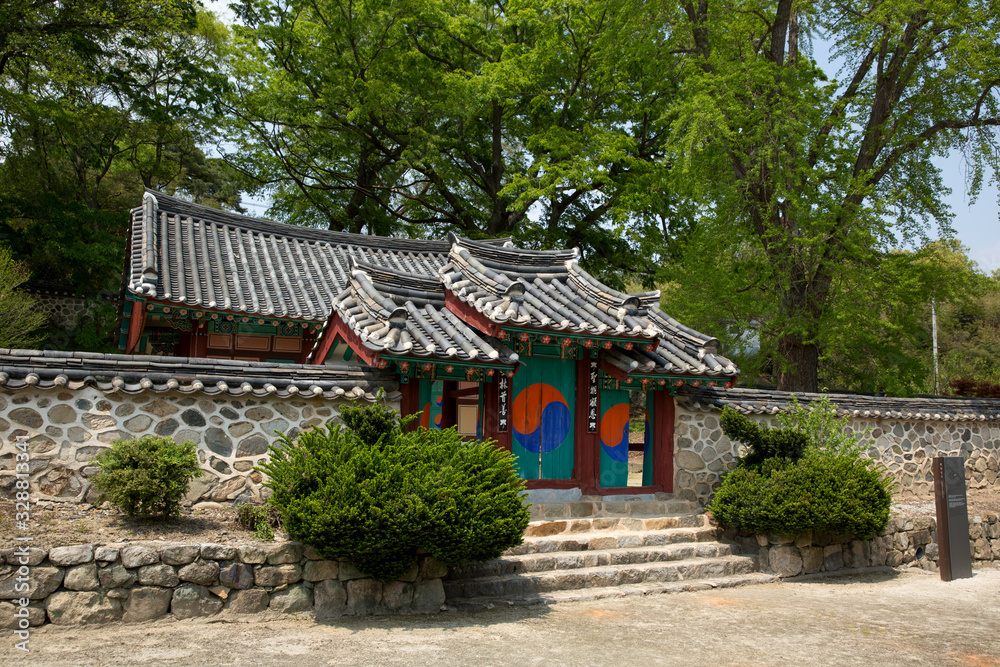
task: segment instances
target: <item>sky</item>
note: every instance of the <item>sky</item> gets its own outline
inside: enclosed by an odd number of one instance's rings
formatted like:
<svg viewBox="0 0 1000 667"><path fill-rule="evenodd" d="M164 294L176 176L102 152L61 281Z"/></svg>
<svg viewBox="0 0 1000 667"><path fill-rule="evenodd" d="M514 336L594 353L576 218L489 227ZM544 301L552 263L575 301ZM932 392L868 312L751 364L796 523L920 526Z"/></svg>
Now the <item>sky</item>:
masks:
<svg viewBox="0 0 1000 667"><path fill-rule="evenodd" d="M1000 194L995 183L985 184L975 203L969 200L966 183L967 167L959 154L938 158L935 162L942 170L945 185L951 189L951 194L943 197L954 213L952 224L956 236L969 250L969 255L987 274L1000 269ZM837 61L831 61L828 42L816 38L814 44L815 56L829 76L836 77ZM233 22L233 14L227 7L229 0L203 0L204 4L228 23ZM264 216L269 203L261 200L248 200L243 202L252 215ZM935 229L931 236L938 235Z"/></svg>

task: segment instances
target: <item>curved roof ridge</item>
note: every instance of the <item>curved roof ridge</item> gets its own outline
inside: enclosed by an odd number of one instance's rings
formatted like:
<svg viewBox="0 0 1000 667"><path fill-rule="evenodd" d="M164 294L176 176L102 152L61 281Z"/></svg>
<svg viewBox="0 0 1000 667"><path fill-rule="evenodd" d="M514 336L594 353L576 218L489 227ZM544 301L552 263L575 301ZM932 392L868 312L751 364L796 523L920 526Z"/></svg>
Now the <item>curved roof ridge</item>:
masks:
<svg viewBox="0 0 1000 667"><path fill-rule="evenodd" d="M411 287L425 291L444 291L444 286L438 274L420 274L404 272L381 264L377 264L358 259L352 255L349 260L352 267L363 271L375 279L392 284L399 282L401 287Z"/></svg>
<svg viewBox="0 0 1000 667"><path fill-rule="evenodd" d="M493 243L460 237L453 233L449 233L448 238L451 246L457 245L465 248L481 259L486 259L499 264L506 264L513 267L538 266L555 266L579 257L580 253L578 247L567 250L533 250L494 245Z"/></svg>

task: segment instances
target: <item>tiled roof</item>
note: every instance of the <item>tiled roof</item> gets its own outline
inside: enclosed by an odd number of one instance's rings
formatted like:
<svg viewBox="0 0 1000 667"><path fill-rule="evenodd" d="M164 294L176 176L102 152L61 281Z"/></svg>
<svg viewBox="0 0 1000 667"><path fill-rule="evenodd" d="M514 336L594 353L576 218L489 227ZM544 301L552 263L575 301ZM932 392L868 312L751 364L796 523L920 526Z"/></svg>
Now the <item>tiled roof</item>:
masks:
<svg viewBox="0 0 1000 667"><path fill-rule="evenodd" d="M393 374L364 367L344 365L301 365L208 359L48 351L0 349L0 388L9 390L95 387L106 393L120 392L134 394L150 391L156 393L172 391L212 395L302 397L342 398L375 400L381 388L388 400L397 400L399 396L397 383Z"/></svg>
<svg viewBox="0 0 1000 667"><path fill-rule="evenodd" d="M445 290L438 277L405 274L380 266L351 260L352 277L347 287L334 301L334 309L369 349L390 354L512 364L517 361L518 356L499 340L476 332L445 307Z"/></svg>
<svg viewBox="0 0 1000 667"><path fill-rule="evenodd" d="M141 298L259 316L329 322L340 317L370 351L469 362L515 363L518 357L500 341L470 327L444 303L448 292L496 325L530 328L582 337L625 338L636 342L604 351L609 363L625 371L734 377L739 373L731 361L718 354L718 341L685 327L658 310L659 292L624 294L599 282L578 266L579 250L538 251L515 249L508 240L473 241L452 236L446 241L400 239L344 233L287 225L193 204L148 190L140 207L134 208L127 289Z"/></svg>
<svg viewBox="0 0 1000 667"><path fill-rule="evenodd" d="M447 242L397 239L328 231L289 225L234 214L190 203L163 194L147 191L141 207L134 209L128 289L138 295L190 306L293 319L324 321L329 317L334 298L345 289L350 279L349 259L381 265L409 274L434 275L450 246Z"/></svg>
<svg viewBox="0 0 1000 667"><path fill-rule="evenodd" d="M659 333L646 316L648 309L659 301L659 291L630 295L621 293L603 285L581 270L577 263L578 251L522 251L461 239L452 235L449 262L440 272L444 284L460 299L496 323L555 330L588 335L651 337Z"/></svg>
<svg viewBox="0 0 1000 667"><path fill-rule="evenodd" d="M839 414L868 419L897 419L939 421L1000 421L1000 399L987 399L956 397L925 397L903 398L885 397L857 394L839 394L795 393L772 390L741 388L684 388L677 400L680 407L700 411L720 410L727 405L744 414L770 415L777 414L789 408L795 397L801 405L807 406L825 396L837 407Z"/></svg>

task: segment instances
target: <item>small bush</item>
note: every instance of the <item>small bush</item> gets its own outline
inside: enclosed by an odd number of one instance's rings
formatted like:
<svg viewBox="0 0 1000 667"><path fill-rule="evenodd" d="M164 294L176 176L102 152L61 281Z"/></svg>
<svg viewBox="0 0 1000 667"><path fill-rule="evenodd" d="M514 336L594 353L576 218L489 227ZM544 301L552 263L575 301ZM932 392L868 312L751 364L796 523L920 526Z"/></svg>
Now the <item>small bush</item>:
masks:
<svg viewBox="0 0 1000 667"><path fill-rule="evenodd" d="M274 528L280 527L280 513L278 509L270 504L264 505L254 505L249 503L239 504L236 510L237 521L242 527L248 530L253 530L255 539L262 541L270 541L274 539Z"/></svg>
<svg viewBox="0 0 1000 667"><path fill-rule="evenodd" d="M364 573L384 582L400 578L413 564L420 548L450 565L492 558L520 542L530 517L519 495L525 486L515 473L512 456L489 442L465 442L455 429L402 431L396 419L387 419L385 408L375 405L353 408L343 420L359 430L330 426L307 431L294 440L284 437L270 449L270 460L260 466L273 493L270 502L279 509L289 536L312 546L326 558L346 558Z"/></svg>
<svg viewBox="0 0 1000 667"><path fill-rule="evenodd" d="M753 423L746 417L727 408L723 416L723 430L727 436L748 446L748 455L739 460L735 469L727 473L708 507L719 524L748 532L794 534L812 530L865 539L881 531L888 522L894 484L875 463L862 455L865 434L860 436L847 429L847 418L837 418L835 408L826 401L807 410L796 403L781 421L789 426L779 429L770 429Z"/></svg>
<svg viewBox="0 0 1000 667"><path fill-rule="evenodd" d="M179 444L169 437L145 436L137 439L122 439L115 441L109 449L94 458L93 462L100 470L93 480L94 487L102 492L98 502L106 500L133 518L165 518L178 514L180 500L187 494L191 479L204 474L198 464L195 444L190 442Z"/></svg>

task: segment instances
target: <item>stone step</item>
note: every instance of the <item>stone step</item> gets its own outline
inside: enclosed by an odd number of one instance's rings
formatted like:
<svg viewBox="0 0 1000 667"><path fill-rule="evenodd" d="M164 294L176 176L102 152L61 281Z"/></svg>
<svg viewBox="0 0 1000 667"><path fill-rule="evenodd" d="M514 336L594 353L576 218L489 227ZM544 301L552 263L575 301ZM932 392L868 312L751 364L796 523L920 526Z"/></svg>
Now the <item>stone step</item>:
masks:
<svg viewBox="0 0 1000 667"><path fill-rule="evenodd" d="M586 551L663 546L670 544L716 541L718 530L713 527L699 527L695 528L674 528L659 530L612 532L569 533L543 537L526 537L522 544L505 552L504 557L538 553L550 553L560 551Z"/></svg>
<svg viewBox="0 0 1000 667"><path fill-rule="evenodd" d="M615 586L554 591L510 598L480 597L447 599L447 607L462 611L469 611L491 609L496 607L592 600L646 595L665 594L726 588L775 582L781 580L777 575L754 573L676 582L653 582Z"/></svg>
<svg viewBox="0 0 1000 667"><path fill-rule="evenodd" d="M524 574L506 575L468 579L448 580L444 582L446 598L467 598L488 597L509 599L562 590L609 587L644 583L685 581L694 579L715 578L752 573L756 568L752 557L730 555L713 558L697 558L675 561L602 566Z"/></svg>
<svg viewBox="0 0 1000 667"><path fill-rule="evenodd" d="M733 546L717 542L687 542L658 546L644 547L546 553L537 553L505 557L484 562L470 564L449 569L448 579L468 579L549 571L656 562L675 561L696 558L712 558L734 554Z"/></svg>
<svg viewBox="0 0 1000 667"><path fill-rule="evenodd" d="M708 526L708 515L702 514L688 513L641 518L637 517L611 517L577 518L558 520L538 520L530 522L525 532L525 537L541 537L569 533L578 533L594 531L644 531L677 528L690 528Z"/></svg>
<svg viewBox="0 0 1000 667"><path fill-rule="evenodd" d="M651 517L691 513L701 510L700 505L695 502L672 499L661 500L638 497L625 500L604 500L599 497L584 497L583 499L571 502L535 502L528 508L532 519L564 519L582 517Z"/></svg>

